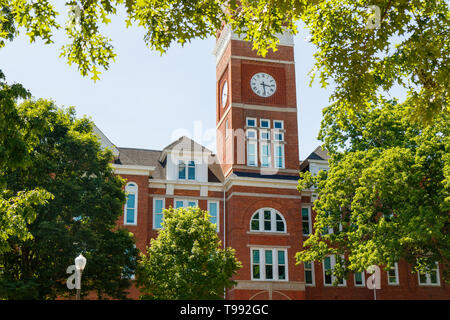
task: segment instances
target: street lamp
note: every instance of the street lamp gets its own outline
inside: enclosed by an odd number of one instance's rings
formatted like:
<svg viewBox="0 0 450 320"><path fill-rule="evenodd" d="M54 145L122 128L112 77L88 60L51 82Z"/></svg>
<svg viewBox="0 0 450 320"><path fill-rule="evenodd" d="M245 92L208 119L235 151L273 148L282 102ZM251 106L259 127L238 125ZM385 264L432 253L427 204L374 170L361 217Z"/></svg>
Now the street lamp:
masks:
<svg viewBox="0 0 450 320"><path fill-rule="evenodd" d="M75 266L78 272L79 272L78 287L77 286L76 300L80 300L81 282L82 271L84 270L86 263L87 260L86 259L81 253L76 259L75 257Z"/></svg>

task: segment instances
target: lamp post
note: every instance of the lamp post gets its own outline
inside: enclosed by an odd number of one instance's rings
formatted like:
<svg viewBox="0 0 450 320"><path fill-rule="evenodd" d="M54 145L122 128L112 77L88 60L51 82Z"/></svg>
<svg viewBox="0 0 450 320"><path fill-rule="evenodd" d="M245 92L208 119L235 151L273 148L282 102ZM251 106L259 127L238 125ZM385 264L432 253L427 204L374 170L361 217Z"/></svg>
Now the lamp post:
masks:
<svg viewBox="0 0 450 320"><path fill-rule="evenodd" d="M86 263L86 258L81 254L76 258L75 259L75 267L79 274L77 290L76 295L76 300L80 300L81 282L82 271L84 270Z"/></svg>

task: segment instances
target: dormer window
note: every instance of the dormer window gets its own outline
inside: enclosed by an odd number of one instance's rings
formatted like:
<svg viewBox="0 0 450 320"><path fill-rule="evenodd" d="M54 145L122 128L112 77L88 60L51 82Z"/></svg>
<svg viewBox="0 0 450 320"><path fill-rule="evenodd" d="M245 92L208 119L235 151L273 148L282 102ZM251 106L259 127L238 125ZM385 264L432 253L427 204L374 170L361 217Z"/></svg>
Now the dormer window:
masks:
<svg viewBox="0 0 450 320"><path fill-rule="evenodd" d="M195 180L195 162L193 161L189 161L186 166L186 164L184 161L180 160L179 162L178 169L178 179L182 180L186 180L186 178L189 180Z"/></svg>
<svg viewBox="0 0 450 320"><path fill-rule="evenodd" d="M188 179L191 180L195 180L195 162L193 161L189 161L188 166Z"/></svg>

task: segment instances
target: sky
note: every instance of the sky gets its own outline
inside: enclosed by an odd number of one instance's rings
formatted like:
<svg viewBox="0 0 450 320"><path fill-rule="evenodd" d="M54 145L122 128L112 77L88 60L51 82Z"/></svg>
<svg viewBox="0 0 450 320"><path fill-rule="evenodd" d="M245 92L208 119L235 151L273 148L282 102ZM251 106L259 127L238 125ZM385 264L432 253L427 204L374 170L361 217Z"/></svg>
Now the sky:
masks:
<svg viewBox="0 0 450 320"><path fill-rule="evenodd" d="M125 28L124 15L119 15L104 29L104 33L112 39L115 52L117 56L111 67L100 75L101 80L94 82L88 77L82 77L75 65L69 66L64 58L59 58L60 48L68 42L63 29L55 33L54 44L47 45L40 41L31 44L29 40L23 33L0 50L0 68L5 75L8 83L20 83L31 92L35 98L51 99L60 107L74 106L78 117L86 116L93 120L97 126L116 146L160 150L181 135L189 136L198 142L215 151L215 132L216 92L215 57L212 53L215 45L215 38L193 41L184 46L174 45L163 55L146 47L143 39L145 30L137 27ZM309 71L313 68L315 47L307 41L308 33L305 29L299 28L300 32L294 38L300 159L305 159L321 142L317 140L322 114L322 109L328 105L332 88L322 89L317 81L311 87ZM63 11L59 22L64 25L66 9L58 7Z"/></svg>

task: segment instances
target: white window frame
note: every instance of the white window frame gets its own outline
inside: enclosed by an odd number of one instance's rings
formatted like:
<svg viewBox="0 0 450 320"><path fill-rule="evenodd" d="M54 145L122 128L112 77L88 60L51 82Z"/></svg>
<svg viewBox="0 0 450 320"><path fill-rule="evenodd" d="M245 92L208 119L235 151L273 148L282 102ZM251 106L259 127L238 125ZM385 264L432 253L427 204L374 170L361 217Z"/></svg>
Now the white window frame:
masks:
<svg viewBox="0 0 450 320"><path fill-rule="evenodd" d="M276 130L284 130L284 121L282 120L273 120L273 128ZM275 123L281 123L281 128L276 128Z"/></svg>
<svg viewBox="0 0 450 320"><path fill-rule="evenodd" d="M195 161L193 160L188 160L186 166L186 180L191 181L196 181L197 179L197 165ZM194 175L194 179L190 179L189 176L189 169L192 168L191 162L193 163Z"/></svg>
<svg viewBox="0 0 450 320"><path fill-rule="evenodd" d="M421 282L420 278L420 274L419 272L417 273L419 286L440 286L440 274L439 265L436 261L436 268L434 269L432 269L436 271L436 277L437 283L431 283L431 276L429 272L425 273L426 278L426 282L424 283Z"/></svg>
<svg viewBox="0 0 450 320"><path fill-rule="evenodd" d="M260 140L263 141L270 141L270 131L265 129L261 129L260 132ZM263 134L266 134L267 138L265 138L264 139Z"/></svg>
<svg viewBox="0 0 450 320"><path fill-rule="evenodd" d="M163 198L153 198L153 229L156 230L162 229L156 227L156 215L162 215L162 217L161 222L163 219L164 215L165 203L165 199ZM159 200L163 201L162 202L162 213L156 213L155 211L156 207L155 202Z"/></svg>
<svg viewBox="0 0 450 320"><path fill-rule="evenodd" d="M287 225L286 220L283 215L283 214L276 210L272 208L260 208L251 216L250 223L250 232L255 232L276 233L287 233ZM264 211L270 211L271 213L271 229L269 230L264 230ZM284 226L284 231L277 231L276 228L276 214L279 214L283 222ZM259 225L259 230L254 230L252 229L252 225L253 217L259 213L259 219L258 217Z"/></svg>
<svg viewBox="0 0 450 320"><path fill-rule="evenodd" d="M248 117L246 119L246 127L251 128L256 128L257 126L257 120L256 118ZM248 120L254 120L255 125L253 126L252 126L248 124Z"/></svg>
<svg viewBox="0 0 450 320"><path fill-rule="evenodd" d="M133 181L131 181L126 184L125 189L125 193L127 194L127 198L126 202L124 206L124 225L131 225L136 226L137 224L138 203L138 193L139 189L137 183ZM134 216L133 221L132 223L128 222L127 221L127 212L128 206L127 208L128 200L128 194L134 194ZM130 185L135 185L133 186Z"/></svg>
<svg viewBox="0 0 450 320"><path fill-rule="evenodd" d="M388 285L391 285L396 286L400 285L399 282L399 277L398 264L396 261L394 265L391 269L392 271L392 268L395 272L396 283L391 283L389 279L390 277L389 272L390 270L387 271L387 281Z"/></svg>
<svg viewBox="0 0 450 320"><path fill-rule="evenodd" d="M273 141L278 142L284 142L284 132L277 131L273 131ZM276 139L276 135L281 135L281 139Z"/></svg>
<svg viewBox="0 0 450 320"><path fill-rule="evenodd" d="M176 202L180 201L184 203L183 204L182 208L188 208L189 206L189 202L194 202L196 203L195 207L198 207L198 200L192 199L185 199L177 198L175 199L174 200L174 206L175 210L177 208L176 206Z"/></svg>
<svg viewBox="0 0 450 320"><path fill-rule="evenodd" d="M365 272L363 271L361 272L354 272L354 286L357 287L365 287ZM356 273L361 273L362 279L362 284L357 284L356 281Z"/></svg>
<svg viewBox="0 0 450 320"><path fill-rule="evenodd" d="M177 180L187 180L188 173L188 169L187 171L188 166L185 160L178 160L177 171ZM180 167L183 163L184 167L184 178L180 178Z"/></svg>
<svg viewBox="0 0 450 320"><path fill-rule="evenodd" d="M307 262L304 262L304 272L305 286L311 286L311 287L315 286L315 277L314 262L309 262L311 265L311 269L308 269L308 271L311 271L312 281L312 283L306 283L306 273L307 269L305 263Z"/></svg>
<svg viewBox="0 0 450 320"><path fill-rule="evenodd" d="M251 140L255 140L256 142L258 135L257 137L257 133L256 129L247 129L246 131L246 135L247 139ZM250 132L254 134L254 136L253 137L249 137L249 134Z"/></svg>
<svg viewBox="0 0 450 320"><path fill-rule="evenodd" d="M210 214L210 204L215 203L217 205L216 220L216 231L219 232L220 218L220 202L218 201L212 201L208 200L207 207L208 205L208 211Z"/></svg>
<svg viewBox="0 0 450 320"><path fill-rule="evenodd" d="M286 168L285 167L285 148L284 144L274 144L274 167L280 169ZM280 167L278 166L278 162L277 160L281 157L277 155L276 149L277 147L281 147L282 149L282 157L281 155L282 162L282 166Z"/></svg>
<svg viewBox="0 0 450 320"><path fill-rule="evenodd" d="M332 273L331 276L331 284L329 284L325 283L325 275L326 277L325 271L326 273L325 266L325 262L324 264L325 259L322 260L323 279L323 283L325 287L334 287L336 286L332 284L335 282L336 278ZM331 270L333 270L336 263L336 259L335 255L331 255L327 257L330 257L330 266ZM345 277L343 280L342 278L342 284L337 283L337 287L345 287L347 286ZM341 258L343 258L342 255Z"/></svg>
<svg viewBox="0 0 450 320"><path fill-rule="evenodd" d="M271 123L270 119L260 119L260 128L265 129L270 129L271 127ZM263 121L267 121L268 122L268 126L267 127L263 127L262 124Z"/></svg>
<svg viewBox="0 0 450 320"><path fill-rule="evenodd" d="M266 168L271 168L272 166L271 149L271 144L267 142L261 142L260 145L260 151L261 167ZM266 145L268 148L268 155L266 156L263 155L263 150ZM267 157L268 161L268 164L266 165L262 165L264 164L263 159L263 157Z"/></svg>
<svg viewBox="0 0 450 320"><path fill-rule="evenodd" d="M225 137L228 137L229 135L228 128L229 130L229 122L228 118L225 122Z"/></svg>
<svg viewBox="0 0 450 320"><path fill-rule="evenodd" d="M289 281L288 264L288 257L287 248L273 247L250 247L250 251L251 279L253 281L268 281L287 282ZM273 279L266 279L266 274L265 265L266 267L265 258L265 250L272 250L272 271ZM260 278L258 279L254 278L253 271L253 250L259 250L259 258L260 262L259 264ZM285 270L285 279L279 279L278 266L279 266L278 261L278 251L284 251L284 256L285 264L284 262Z"/></svg>
<svg viewBox="0 0 450 320"><path fill-rule="evenodd" d="M256 167L258 166L258 143L255 141L247 141L247 166L251 166ZM251 155L249 153L249 145L251 144L255 146L255 153ZM254 156L255 158L255 164L251 164L249 160L250 156Z"/></svg>
<svg viewBox="0 0 450 320"><path fill-rule="evenodd" d="M312 226L311 211L311 207L309 206L302 206L301 211L302 209L301 214L302 230L302 234L303 236L307 236L311 235L312 231ZM303 209L307 209L308 211L308 223L309 233L307 234L304 233L303 226L304 221L303 218Z"/></svg>

